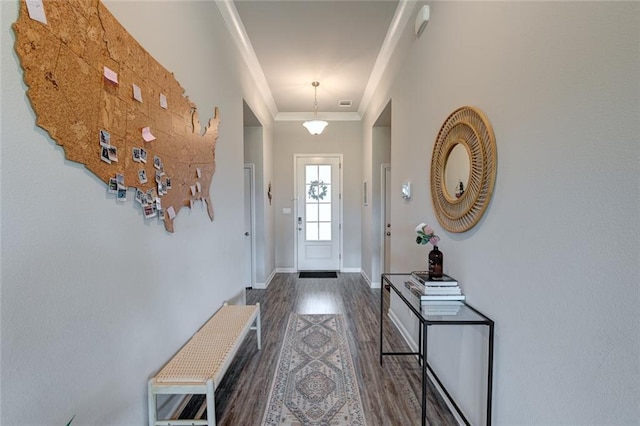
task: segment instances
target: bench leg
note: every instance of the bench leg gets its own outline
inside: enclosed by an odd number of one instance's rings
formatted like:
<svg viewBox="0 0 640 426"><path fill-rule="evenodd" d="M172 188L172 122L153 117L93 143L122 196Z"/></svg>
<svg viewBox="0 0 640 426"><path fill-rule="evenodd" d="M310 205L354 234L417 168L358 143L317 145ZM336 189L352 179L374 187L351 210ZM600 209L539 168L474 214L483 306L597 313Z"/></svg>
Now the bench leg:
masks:
<svg viewBox="0 0 640 426"><path fill-rule="evenodd" d="M215 397L215 390L213 380L207 380L206 404L207 402L207 416L208 426L216 426Z"/></svg>
<svg viewBox="0 0 640 426"><path fill-rule="evenodd" d="M148 384L148 404L149 422L149 426L155 426L157 419L157 407L156 394L153 388L153 381L151 380Z"/></svg>

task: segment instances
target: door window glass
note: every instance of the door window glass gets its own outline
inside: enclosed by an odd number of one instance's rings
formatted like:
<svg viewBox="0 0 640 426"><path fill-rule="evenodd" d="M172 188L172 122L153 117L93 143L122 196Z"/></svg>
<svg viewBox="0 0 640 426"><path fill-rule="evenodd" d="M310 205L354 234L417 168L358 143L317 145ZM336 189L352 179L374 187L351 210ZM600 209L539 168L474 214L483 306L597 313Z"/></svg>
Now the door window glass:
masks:
<svg viewBox="0 0 640 426"><path fill-rule="evenodd" d="M331 225L332 221L331 212L332 185L331 178L331 165L305 165L305 183L306 195L305 199L306 227L306 241L330 241L332 237L331 232Z"/></svg>

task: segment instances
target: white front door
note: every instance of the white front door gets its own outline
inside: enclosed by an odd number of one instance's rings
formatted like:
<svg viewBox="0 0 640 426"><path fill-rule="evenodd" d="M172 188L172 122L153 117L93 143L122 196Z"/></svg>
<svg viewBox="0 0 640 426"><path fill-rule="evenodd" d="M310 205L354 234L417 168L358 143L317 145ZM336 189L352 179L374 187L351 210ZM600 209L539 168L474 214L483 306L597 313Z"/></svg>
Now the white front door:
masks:
<svg viewBox="0 0 640 426"><path fill-rule="evenodd" d="M301 156L296 158L296 193L297 197L296 214L297 249L297 270L340 270L340 225L341 209L340 160L339 156L331 157L311 157Z"/></svg>

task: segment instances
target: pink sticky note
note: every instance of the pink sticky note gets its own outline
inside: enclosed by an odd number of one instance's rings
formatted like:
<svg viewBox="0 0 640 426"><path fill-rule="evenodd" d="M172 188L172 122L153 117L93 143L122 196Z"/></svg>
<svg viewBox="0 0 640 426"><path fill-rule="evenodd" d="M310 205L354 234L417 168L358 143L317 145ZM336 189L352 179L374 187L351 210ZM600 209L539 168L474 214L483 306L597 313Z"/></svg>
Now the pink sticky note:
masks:
<svg viewBox="0 0 640 426"><path fill-rule="evenodd" d="M143 102L142 96L142 92L140 87L135 84L133 84L133 95L134 99L141 103Z"/></svg>
<svg viewBox="0 0 640 426"><path fill-rule="evenodd" d="M176 216L175 210L174 210L173 206L171 206L167 209L167 213L170 220L173 220Z"/></svg>
<svg viewBox="0 0 640 426"><path fill-rule="evenodd" d="M165 95L161 93L160 96L160 105L163 109L167 109L168 105L167 103L167 99Z"/></svg>
<svg viewBox="0 0 640 426"><path fill-rule="evenodd" d="M156 139L151 132L150 127L144 127L142 130L142 136L145 141L148 142L152 141Z"/></svg>
<svg viewBox="0 0 640 426"><path fill-rule="evenodd" d="M108 79L110 81L116 84L118 84L118 78L117 73L105 66L103 67L104 71L104 77Z"/></svg>
<svg viewBox="0 0 640 426"><path fill-rule="evenodd" d="M47 21L42 0L27 0L26 3L29 16L32 19L40 22L47 25Z"/></svg>

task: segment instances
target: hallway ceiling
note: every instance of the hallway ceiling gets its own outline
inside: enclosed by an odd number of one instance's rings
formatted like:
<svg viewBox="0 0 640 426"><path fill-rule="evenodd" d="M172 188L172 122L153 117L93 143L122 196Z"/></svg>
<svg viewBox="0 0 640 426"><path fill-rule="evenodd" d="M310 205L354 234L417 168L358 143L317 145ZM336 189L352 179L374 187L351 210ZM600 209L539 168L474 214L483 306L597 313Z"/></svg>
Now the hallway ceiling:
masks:
<svg viewBox="0 0 640 426"><path fill-rule="evenodd" d="M320 0L235 0L229 9L231 18L222 13L229 27L235 13L236 43L245 47L244 58L269 105L275 120L293 120L310 118L313 114L314 91L311 82L320 81L317 94L319 117L327 119L360 119L359 110L366 92L375 89L376 81L370 82L370 76L382 73L379 68L387 65L389 48L384 49L385 38L392 33L397 9L401 9L399 0L344 0L340 1ZM339 107L339 101L353 101L350 107Z"/></svg>

